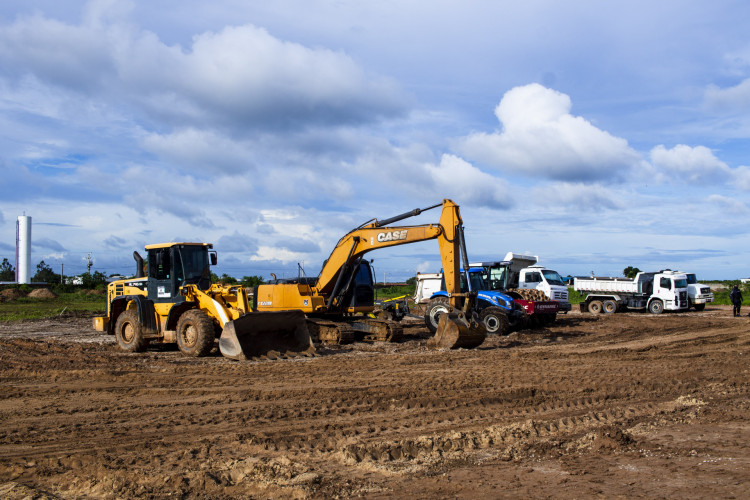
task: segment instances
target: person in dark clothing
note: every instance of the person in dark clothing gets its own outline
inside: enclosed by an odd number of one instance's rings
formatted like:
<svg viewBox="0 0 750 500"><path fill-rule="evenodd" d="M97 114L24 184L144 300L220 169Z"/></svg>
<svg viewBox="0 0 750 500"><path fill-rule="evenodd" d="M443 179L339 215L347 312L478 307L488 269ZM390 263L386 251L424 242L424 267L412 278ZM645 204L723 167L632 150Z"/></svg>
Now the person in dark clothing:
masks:
<svg viewBox="0 0 750 500"><path fill-rule="evenodd" d="M730 299L733 305L733 316L740 316L740 310L742 302L742 294L739 289L738 285L734 285L732 290L730 293Z"/></svg>

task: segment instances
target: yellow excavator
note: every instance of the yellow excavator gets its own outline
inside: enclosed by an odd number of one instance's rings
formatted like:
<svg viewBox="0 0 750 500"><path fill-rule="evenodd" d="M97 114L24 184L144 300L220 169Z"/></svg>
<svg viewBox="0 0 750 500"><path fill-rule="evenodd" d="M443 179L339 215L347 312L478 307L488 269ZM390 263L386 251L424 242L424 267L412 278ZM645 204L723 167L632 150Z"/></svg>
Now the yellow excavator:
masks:
<svg viewBox="0 0 750 500"><path fill-rule="evenodd" d="M132 253L137 265L135 278L114 281L107 286L107 315L94 318L94 329L115 335L118 346L126 352L142 352L152 343L176 343L182 353L189 356L205 356L210 353L219 337L219 351L226 357L239 360L312 356L315 352L302 311L266 312L252 312L249 306L247 292L243 286L211 284L210 265L216 265L218 258L210 243L167 243L146 246L147 266L138 252Z"/></svg>
<svg viewBox="0 0 750 500"><path fill-rule="evenodd" d="M487 333L473 310L476 291L461 292L459 275L463 257L463 269L469 269L459 206L447 199L441 203L422 209L418 209L381 221L373 219L352 230L339 240L317 278L300 277L275 281L255 287L255 310L271 312L302 310L308 318L308 328L315 342L344 343L360 335L367 340L394 341L401 336L401 326L396 322L368 317L374 310L374 289L370 262L363 256L372 250L434 239L438 240L447 291L449 295L449 312L441 315L437 331L427 344L432 347L459 348L472 348L482 344ZM438 223L412 226L390 226L388 225L441 206L442 212Z"/></svg>

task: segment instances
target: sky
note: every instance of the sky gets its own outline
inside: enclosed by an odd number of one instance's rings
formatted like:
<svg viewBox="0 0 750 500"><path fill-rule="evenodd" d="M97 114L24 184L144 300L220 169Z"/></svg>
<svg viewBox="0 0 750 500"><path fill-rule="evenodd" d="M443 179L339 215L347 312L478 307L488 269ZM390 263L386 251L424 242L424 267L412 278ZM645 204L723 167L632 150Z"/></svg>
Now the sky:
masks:
<svg viewBox="0 0 750 500"><path fill-rule="evenodd" d="M148 244L175 241L212 241L220 259L214 272L233 276L296 277L299 263L309 277L317 275L339 238L360 224L452 200L460 206L470 260L500 260L510 251L540 256L540 263L565 275L619 276L628 265L651 271L667 268L695 272L703 279L736 279L750 274L750 3L730 0L497 1L227 0L90 0L4 0L0 4L0 256L14 263L17 216L32 216L32 272L40 260L67 276L85 272L90 254L95 272L131 275L136 271L132 253ZM440 271L439 247L434 240L371 252L377 280L402 281L420 272ZM397 225L436 223L441 215L437 208Z"/></svg>

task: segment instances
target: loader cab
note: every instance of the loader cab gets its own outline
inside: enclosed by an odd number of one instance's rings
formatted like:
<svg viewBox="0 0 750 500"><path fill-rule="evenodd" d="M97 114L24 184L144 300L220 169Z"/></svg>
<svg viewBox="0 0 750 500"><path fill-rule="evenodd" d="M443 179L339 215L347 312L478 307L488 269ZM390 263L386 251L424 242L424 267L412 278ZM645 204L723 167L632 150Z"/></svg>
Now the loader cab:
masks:
<svg viewBox="0 0 750 500"><path fill-rule="evenodd" d="M146 247L148 254L148 298L156 302L181 302L185 300L180 293L180 289L187 284L194 284L201 290L207 290L211 286L210 271L210 265L217 263L216 252L208 252L212 245L200 243L172 243L164 244L150 245Z"/></svg>

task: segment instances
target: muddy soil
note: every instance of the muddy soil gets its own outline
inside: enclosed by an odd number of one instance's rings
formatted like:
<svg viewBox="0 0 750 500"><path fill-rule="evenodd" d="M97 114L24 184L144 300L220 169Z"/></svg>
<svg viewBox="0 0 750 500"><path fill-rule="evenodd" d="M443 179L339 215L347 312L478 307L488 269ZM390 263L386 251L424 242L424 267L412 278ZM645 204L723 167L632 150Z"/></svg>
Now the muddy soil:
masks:
<svg viewBox="0 0 750 500"><path fill-rule="evenodd" d="M320 356L310 359L238 363L221 357L187 358L171 348L153 348L143 354L120 353L111 337L92 331L86 316L0 325L0 498L126 498L145 497L212 498L461 498L544 497L749 498L750 490L750 317L733 318L728 307L712 306L701 312L655 315L631 313L598 317L572 311L547 328L491 338L474 350L433 351L426 348L427 330L417 321L407 324L404 342L320 348Z"/></svg>

